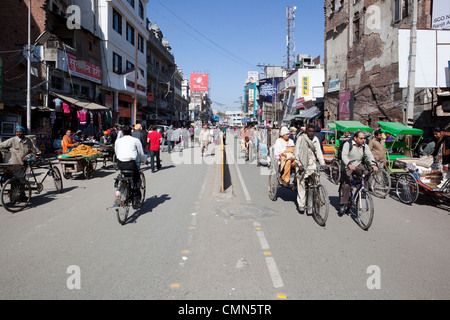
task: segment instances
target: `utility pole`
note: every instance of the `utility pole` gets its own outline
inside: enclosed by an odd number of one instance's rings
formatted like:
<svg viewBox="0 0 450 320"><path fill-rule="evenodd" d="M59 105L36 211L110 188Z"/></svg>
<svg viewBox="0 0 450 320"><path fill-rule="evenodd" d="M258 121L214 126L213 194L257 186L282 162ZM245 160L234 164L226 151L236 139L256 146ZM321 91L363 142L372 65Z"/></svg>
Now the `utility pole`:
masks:
<svg viewBox="0 0 450 320"><path fill-rule="evenodd" d="M27 103L27 126L28 134L31 134L31 0L29 0L28 11L28 37L27 58L27 99L26 97Z"/></svg>
<svg viewBox="0 0 450 320"><path fill-rule="evenodd" d="M409 119L413 119L414 115L415 86L415 77L416 61L417 39L417 29L418 7L418 0L412 0L413 8L413 14L411 26L410 39L409 69L408 76L408 81L407 104L406 109L404 113L404 124L409 126Z"/></svg>
<svg viewBox="0 0 450 320"><path fill-rule="evenodd" d="M297 8L296 6L292 7L288 6L286 10L287 22L287 45L287 56L286 71L288 72L293 69L293 64L295 60L295 42L294 38L295 32L295 16L294 12Z"/></svg>
<svg viewBox="0 0 450 320"><path fill-rule="evenodd" d="M133 108L131 114L131 125L135 125L136 124L137 104L137 97L138 77L138 69L139 71L138 64L138 51L139 47L138 36L138 29L136 29L135 32L135 73L134 94L134 101Z"/></svg>

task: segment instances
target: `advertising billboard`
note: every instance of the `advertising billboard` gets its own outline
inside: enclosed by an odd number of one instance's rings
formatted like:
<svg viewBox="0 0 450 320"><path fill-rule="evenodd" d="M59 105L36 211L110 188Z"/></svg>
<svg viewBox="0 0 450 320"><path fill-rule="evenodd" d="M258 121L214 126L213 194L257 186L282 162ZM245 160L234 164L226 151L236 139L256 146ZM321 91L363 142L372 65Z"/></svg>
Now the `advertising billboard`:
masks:
<svg viewBox="0 0 450 320"><path fill-rule="evenodd" d="M432 29L442 30L443 29L450 29L450 2L447 0L434 0L433 2L432 25Z"/></svg>
<svg viewBox="0 0 450 320"><path fill-rule="evenodd" d="M417 45L415 75L415 88L427 88L450 87L450 80L447 75L448 73L448 63L450 55L450 30L417 30ZM399 40L398 38L399 72L399 82L400 88L404 88L408 87L410 43L410 30L401 28L398 32Z"/></svg>
<svg viewBox="0 0 450 320"><path fill-rule="evenodd" d="M190 76L190 91L199 92L208 92L208 74L204 73L191 73Z"/></svg>
<svg viewBox="0 0 450 320"><path fill-rule="evenodd" d="M347 92L341 92L339 95L339 102L338 119L341 120L353 120L353 111L354 97L353 92L349 91Z"/></svg>

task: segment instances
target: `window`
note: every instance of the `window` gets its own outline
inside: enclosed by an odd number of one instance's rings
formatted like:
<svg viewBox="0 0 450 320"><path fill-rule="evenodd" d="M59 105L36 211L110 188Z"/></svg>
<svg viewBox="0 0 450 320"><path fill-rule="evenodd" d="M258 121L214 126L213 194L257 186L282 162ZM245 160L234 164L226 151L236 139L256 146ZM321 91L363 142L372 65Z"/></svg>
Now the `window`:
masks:
<svg viewBox="0 0 450 320"><path fill-rule="evenodd" d="M135 6L135 1L133 0L127 0L130 5L134 8Z"/></svg>
<svg viewBox="0 0 450 320"><path fill-rule="evenodd" d="M122 17L114 8L113 10L113 29L121 35L122 35Z"/></svg>
<svg viewBox="0 0 450 320"><path fill-rule="evenodd" d="M90 88L86 86L81 86L81 94L87 97L89 97L90 92Z"/></svg>
<svg viewBox="0 0 450 320"><path fill-rule="evenodd" d="M129 61L126 61L126 70L130 70L130 69L134 68L134 64Z"/></svg>
<svg viewBox="0 0 450 320"><path fill-rule="evenodd" d="M360 40L360 19L359 12L356 12L354 16L353 22L353 26L354 30L353 29L354 35L354 42L359 42Z"/></svg>
<svg viewBox="0 0 450 320"><path fill-rule="evenodd" d="M143 53L144 53L144 38L140 35L138 35L138 50Z"/></svg>
<svg viewBox="0 0 450 320"><path fill-rule="evenodd" d="M331 13L334 13L336 10L336 0L331 0Z"/></svg>
<svg viewBox="0 0 450 320"><path fill-rule="evenodd" d="M113 53L113 72L119 74L123 73L122 72L122 57L119 55L115 53Z"/></svg>
<svg viewBox="0 0 450 320"><path fill-rule="evenodd" d="M409 0L395 0L394 3L394 22L398 22L403 19L407 17L409 12Z"/></svg>
<svg viewBox="0 0 450 320"><path fill-rule="evenodd" d="M54 76L52 76L51 80L51 84L52 88L60 90L63 90L63 83L64 83L62 78Z"/></svg>
<svg viewBox="0 0 450 320"><path fill-rule="evenodd" d="M132 44L133 45L135 45L135 31L133 27L127 22L126 27L126 40Z"/></svg>
<svg viewBox="0 0 450 320"><path fill-rule="evenodd" d="M142 19L144 19L144 7L141 1L139 1L138 12L139 17Z"/></svg>

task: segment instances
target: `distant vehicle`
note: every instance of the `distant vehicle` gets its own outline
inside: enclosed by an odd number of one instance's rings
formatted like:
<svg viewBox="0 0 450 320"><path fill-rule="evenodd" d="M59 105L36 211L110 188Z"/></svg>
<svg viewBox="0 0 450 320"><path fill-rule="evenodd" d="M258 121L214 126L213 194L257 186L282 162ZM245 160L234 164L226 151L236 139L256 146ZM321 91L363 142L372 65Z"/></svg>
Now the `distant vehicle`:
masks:
<svg viewBox="0 0 450 320"><path fill-rule="evenodd" d="M163 135L164 138L164 133L168 130L169 126L163 125L156 125L156 131L161 133L161 135ZM167 145L168 143L167 144L167 139L163 140L165 141L164 144Z"/></svg>

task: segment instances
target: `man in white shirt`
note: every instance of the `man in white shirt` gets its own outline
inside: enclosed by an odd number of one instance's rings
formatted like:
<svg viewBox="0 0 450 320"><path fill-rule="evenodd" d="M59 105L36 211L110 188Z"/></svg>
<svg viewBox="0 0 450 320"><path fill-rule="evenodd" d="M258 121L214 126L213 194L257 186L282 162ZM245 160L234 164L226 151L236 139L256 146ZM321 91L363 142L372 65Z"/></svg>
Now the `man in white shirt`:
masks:
<svg viewBox="0 0 450 320"><path fill-rule="evenodd" d="M136 138L131 136L132 130L130 126L125 126L122 130L123 134L122 138L116 140L115 145L115 154L118 161L118 168L121 170L128 170L133 171L133 202L135 206L139 206L141 202L140 183L140 172L136 162L137 157L140 157L141 163L145 163L145 157L142 146L140 140Z"/></svg>

